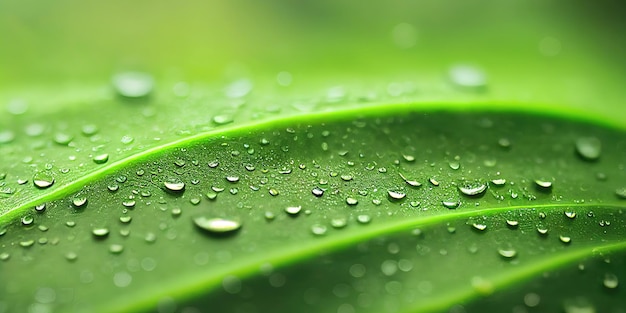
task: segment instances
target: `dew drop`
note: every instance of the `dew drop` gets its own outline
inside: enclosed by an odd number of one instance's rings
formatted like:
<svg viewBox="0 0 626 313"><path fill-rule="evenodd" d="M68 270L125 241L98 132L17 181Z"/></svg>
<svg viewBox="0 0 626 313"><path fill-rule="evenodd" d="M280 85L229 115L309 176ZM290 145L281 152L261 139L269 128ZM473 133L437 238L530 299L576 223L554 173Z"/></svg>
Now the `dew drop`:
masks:
<svg viewBox="0 0 626 313"><path fill-rule="evenodd" d="M93 230L92 228L92 233L95 238L100 239L106 238L109 234L109 232L110 232L108 228L94 228Z"/></svg>
<svg viewBox="0 0 626 313"><path fill-rule="evenodd" d="M99 130L97 126L93 124L87 124L82 126L81 131L83 134L84 135L88 137L95 135Z"/></svg>
<svg viewBox="0 0 626 313"><path fill-rule="evenodd" d="M565 214L565 216L571 219L572 219L576 218L576 214L575 212L567 211L563 213Z"/></svg>
<svg viewBox="0 0 626 313"><path fill-rule="evenodd" d="M269 194L273 196L277 196L279 195L279 191L273 188L270 188L268 192L269 192Z"/></svg>
<svg viewBox="0 0 626 313"><path fill-rule="evenodd" d="M388 192L388 196L392 201L395 200L400 200L406 197L406 194L401 192L389 190Z"/></svg>
<svg viewBox="0 0 626 313"><path fill-rule="evenodd" d="M516 220L506 220L506 224L511 227L517 227L519 224L520 223Z"/></svg>
<svg viewBox="0 0 626 313"><path fill-rule="evenodd" d="M476 229L480 231L484 231L487 227L487 225L478 223L473 223L472 226Z"/></svg>
<svg viewBox="0 0 626 313"><path fill-rule="evenodd" d="M9 130L3 130L5 131L0 131L0 144L6 144L11 142L14 140L15 136L14 132Z"/></svg>
<svg viewBox="0 0 626 313"><path fill-rule="evenodd" d="M517 252L516 250L512 248L508 248L504 249L500 248L502 249L498 249L498 253L504 258L509 259L515 258L517 256Z"/></svg>
<svg viewBox="0 0 626 313"><path fill-rule="evenodd" d="M53 138L53 141L58 144L60 145L67 146L72 141L73 137L72 135L64 133L56 133Z"/></svg>
<svg viewBox="0 0 626 313"><path fill-rule="evenodd" d="M123 252L124 248L124 246L119 244L111 244L109 247L109 251L113 254L119 254Z"/></svg>
<svg viewBox="0 0 626 313"><path fill-rule="evenodd" d="M347 198L346 199L346 203L349 205L353 206L358 204L358 200L354 198L350 197L349 197Z"/></svg>
<svg viewBox="0 0 626 313"><path fill-rule="evenodd" d="M576 151L581 158L588 161L594 161L600 158L601 152L601 142L598 138L594 137L581 137L576 140L575 147Z"/></svg>
<svg viewBox="0 0 626 313"><path fill-rule="evenodd" d="M450 81L456 86L467 90L480 91L485 89L487 84L487 79L485 73L480 69L474 66L470 65L456 65L451 67L448 73Z"/></svg>
<svg viewBox="0 0 626 313"><path fill-rule="evenodd" d="M566 244L572 243L571 242L571 237L560 235L559 237L560 241Z"/></svg>
<svg viewBox="0 0 626 313"><path fill-rule="evenodd" d="M124 72L114 75L112 78L112 84L116 92L121 96L129 98L140 98L148 96L152 91L154 87L154 80L149 74L138 72Z"/></svg>
<svg viewBox="0 0 626 313"><path fill-rule="evenodd" d="M298 215L301 211L301 206L293 206L285 208L285 212L292 216L294 216Z"/></svg>
<svg viewBox="0 0 626 313"><path fill-rule="evenodd" d="M443 206L449 209L455 209L459 207L461 203L459 202L461 201L442 201Z"/></svg>
<svg viewBox="0 0 626 313"><path fill-rule="evenodd" d="M33 216L31 215L27 215L21 218L21 223L26 226L33 224L34 220Z"/></svg>
<svg viewBox="0 0 626 313"><path fill-rule="evenodd" d="M43 213L46 209L46 204L44 203L40 204L35 206L35 211L38 213Z"/></svg>
<svg viewBox="0 0 626 313"><path fill-rule="evenodd" d="M541 180L537 179L539 180L535 180L535 184L538 185L536 186L545 190L551 189L550 188L552 187L552 183L551 181Z"/></svg>
<svg viewBox="0 0 626 313"><path fill-rule="evenodd" d="M327 227L323 225L319 224L313 224L311 227L311 231L314 235L319 236L325 235L327 232Z"/></svg>
<svg viewBox="0 0 626 313"><path fill-rule="evenodd" d="M500 178L499 179L495 179L491 180L492 184L496 186L502 186L506 184L506 179Z"/></svg>
<svg viewBox="0 0 626 313"><path fill-rule="evenodd" d="M356 219L358 223L362 224L366 224L370 223L372 219L370 215L362 214L360 215L358 215Z"/></svg>
<svg viewBox="0 0 626 313"><path fill-rule="evenodd" d="M546 228L541 227L537 227L537 232L541 235L546 235L548 233L548 229Z"/></svg>
<svg viewBox="0 0 626 313"><path fill-rule="evenodd" d="M213 123L215 123L217 125L223 125L228 124L233 122L233 117L229 115L225 115L217 115L213 117Z"/></svg>
<svg viewBox="0 0 626 313"><path fill-rule="evenodd" d="M109 155L105 153L106 154L103 154L97 155L93 157L93 162L97 164L102 164L106 163L109 159Z"/></svg>
<svg viewBox="0 0 626 313"><path fill-rule="evenodd" d="M618 277L615 275L611 273L607 273L604 277L603 284L606 288L610 289L614 289L618 287L619 283Z"/></svg>
<svg viewBox="0 0 626 313"><path fill-rule="evenodd" d="M401 173L400 172L400 177L409 185L413 187L420 187L421 185L422 184L415 180L408 179Z"/></svg>
<svg viewBox="0 0 626 313"><path fill-rule="evenodd" d="M311 191L314 196L319 197L323 196L324 192L324 190L319 187L316 187L311 190L313 191Z"/></svg>
<svg viewBox="0 0 626 313"><path fill-rule="evenodd" d="M136 205L136 201L131 199L127 200L126 200L122 202L122 204L124 207L131 208L135 206Z"/></svg>
<svg viewBox="0 0 626 313"><path fill-rule="evenodd" d="M626 199L626 187L622 187L615 190L615 194L618 195L616 196L622 199Z"/></svg>
<svg viewBox="0 0 626 313"><path fill-rule="evenodd" d="M55 181L54 177L53 177L48 174L43 172L39 172L34 176L33 181L34 185L38 188L43 189L51 187L54 183Z"/></svg>
<svg viewBox="0 0 626 313"><path fill-rule="evenodd" d="M204 216L193 217L193 223L199 228L210 233L218 235L222 235L231 234L239 230L243 225L239 222L234 220L221 218L208 218Z"/></svg>
<svg viewBox="0 0 626 313"><path fill-rule="evenodd" d="M10 258L10 254L6 252L2 252L1 254L0 252L0 260L2 261L6 261Z"/></svg>
<svg viewBox="0 0 626 313"><path fill-rule="evenodd" d="M175 193L183 191L185 188L185 183L183 182L177 182L168 181L164 182L164 185L167 190L171 192L175 192Z"/></svg>
<svg viewBox="0 0 626 313"><path fill-rule="evenodd" d="M131 222L132 218L131 216L121 216L119 219L121 223L127 224Z"/></svg>
<svg viewBox="0 0 626 313"><path fill-rule="evenodd" d="M72 203L75 208L79 208L85 206L87 202L87 198L85 197L76 197L72 199Z"/></svg>
<svg viewBox="0 0 626 313"><path fill-rule="evenodd" d="M434 186L438 186L441 184L438 181L433 178L429 178L429 182Z"/></svg>
<svg viewBox="0 0 626 313"><path fill-rule="evenodd" d="M75 252L69 252L65 254L66 261L73 262L77 260L78 256Z"/></svg>
<svg viewBox="0 0 626 313"><path fill-rule="evenodd" d="M29 240L20 241L19 245L26 248L29 247L31 247L35 242L35 241L31 239Z"/></svg>
<svg viewBox="0 0 626 313"><path fill-rule="evenodd" d="M330 223L333 228L340 229L345 227L346 225L347 227L347 219L345 218L335 218L331 219Z"/></svg>
<svg viewBox="0 0 626 313"><path fill-rule="evenodd" d="M459 191L465 195L470 196L477 196L483 194L487 188L487 185L481 182L477 181L473 182L465 182L459 185L458 186Z"/></svg>

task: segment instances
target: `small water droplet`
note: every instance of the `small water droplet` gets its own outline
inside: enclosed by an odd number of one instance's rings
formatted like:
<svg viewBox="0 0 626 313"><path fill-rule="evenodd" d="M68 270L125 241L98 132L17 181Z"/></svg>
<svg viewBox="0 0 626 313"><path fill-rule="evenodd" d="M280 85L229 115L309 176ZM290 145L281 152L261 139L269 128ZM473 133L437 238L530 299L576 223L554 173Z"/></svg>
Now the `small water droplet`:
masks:
<svg viewBox="0 0 626 313"><path fill-rule="evenodd" d="M29 247L31 247L35 242L35 241L31 239L29 240L20 241L19 245L26 248Z"/></svg>
<svg viewBox="0 0 626 313"><path fill-rule="evenodd" d="M23 217L22 216L21 223L26 226L33 224L34 220L33 216L31 215L27 215Z"/></svg>
<svg viewBox="0 0 626 313"><path fill-rule="evenodd" d="M498 249L498 253L504 258L511 259L516 257L517 256L517 252L515 249L511 248L500 248L502 249Z"/></svg>
<svg viewBox="0 0 626 313"><path fill-rule="evenodd" d="M370 215L362 214L360 215L358 215L357 218L356 217L358 223L362 224L366 224L370 223L372 219Z"/></svg>
<svg viewBox="0 0 626 313"><path fill-rule="evenodd" d="M617 276L611 273L606 273L604 277L603 284L606 288L613 289L617 288L619 284L619 281Z"/></svg>
<svg viewBox="0 0 626 313"><path fill-rule="evenodd" d="M354 198L350 197L349 197L347 198L346 199L346 203L349 205L353 206L358 204L358 200Z"/></svg>
<svg viewBox="0 0 626 313"><path fill-rule="evenodd" d="M600 158L601 152L601 142L598 138L594 137L581 137L576 140L575 147L576 151L581 158L588 161L594 161Z"/></svg>
<svg viewBox="0 0 626 313"><path fill-rule="evenodd" d="M53 138L53 141L58 144L60 145L67 146L73 140L73 136L69 134L63 133L56 133Z"/></svg>
<svg viewBox="0 0 626 313"><path fill-rule="evenodd" d="M65 254L66 261L73 262L77 260L78 256L75 252L69 252Z"/></svg>
<svg viewBox="0 0 626 313"><path fill-rule="evenodd" d="M441 184L438 181L433 178L429 178L429 182L434 186L438 186Z"/></svg>
<svg viewBox="0 0 626 313"><path fill-rule="evenodd" d="M215 123L217 125L223 125L228 124L233 122L233 117L229 115L225 115L217 115L213 117L213 123Z"/></svg>
<svg viewBox="0 0 626 313"><path fill-rule="evenodd" d="M0 252L0 260L2 261L6 261L10 258L10 254L6 252L2 252L1 254Z"/></svg>
<svg viewBox="0 0 626 313"><path fill-rule="evenodd" d="M559 237L560 241L566 244L572 243L571 242L571 237L567 236L560 235Z"/></svg>
<svg viewBox="0 0 626 313"><path fill-rule="evenodd" d="M95 238L100 239L104 238L108 236L110 231L109 230L108 228L100 227L98 228L96 228L92 229L92 233Z"/></svg>
<svg viewBox="0 0 626 313"><path fill-rule="evenodd" d="M409 185L413 187L420 187L421 185L422 184L415 180L408 179L401 173L399 173L400 177Z"/></svg>
<svg viewBox="0 0 626 313"><path fill-rule="evenodd" d="M519 224L520 223L516 220L506 220L506 224L511 227L517 227Z"/></svg>
<svg viewBox="0 0 626 313"><path fill-rule="evenodd" d="M487 225L479 223L473 223L472 226L476 229L480 231L484 231L487 227Z"/></svg>
<svg viewBox="0 0 626 313"><path fill-rule="evenodd" d="M325 235L327 232L327 227L323 225L319 224L313 224L311 227L311 231L314 235L319 236Z"/></svg>
<svg viewBox="0 0 626 313"><path fill-rule="evenodd" d="M345 218L335 218L331 219L330 223L332 227L337 229L344 228L346 225L347 227L347 219Z"/></svg>
<svg viewBox="0 0 626 313"><path fill-rule="evenodd" d="M40 204L35 206L35 211L38 213L43 213L46 209L46 204L44 203Z"/></svg>
<svg viewBox="0 0 626 313"><path fill-rule="evenodd" d="M392 201L396 200L400 200L406 197L406 194L402 192L395 191L389 190L388 192L388 196Z"/></svg>
<svg viewBox="0 0 626 313"><path fill-rule="evenodd" d="M129 98L140 98L147 97L152 91L154 87L154 80L149 74L138 72L124 72L114 75L112 78L112 84L116 92L121 96Z"/></svg>
<svg viewBox="0 0 626 313"><path fill-rule="evenodd" d="M171 213L173 217L177 217L181 215L182 213L182 209L177 207L178 208L173 208L171 211Z"/></svg>
<svg viewBox="0 0 626 313"><path fill-rule="evenodd" d="M4 131L0 131L0 144L6 144L11 142L14 140L15 136L14 132L9 130L2 130Z"/></svg>
<svg viewBox="0 0 626 313"><path fill-rule="evenodd" d="M319 197L323 196L324 192L324 190L319 187L316 187L311 190L313 191L311 191L314 196Z"/></svg>
<svg viewBox="0 0 626 313"><path fill-rule="evenodd" d="M617 189L616 189L615 193L618 197L622 199L626 199L626 187L622 187Z"/></svg>
<svg viewBox="0 0 626 313"><path fill-rule="evenodd" d="M75 208L79 208L85 206L87 202L88 201L86 197L76 197L72 199L72 203Z"/></svg>
<svg viewBox="0 0 626 313"><path fill-rule="evenodd" d="M120 216L119 220L121 220L119 221L125 224L130 223L132 219L132 217L130 216L124 215L126 216Z"/></svg>
<svg viewBox="0 0 626 313"><path fill-rule="evenodd" d="M502 186L506 184L506 179L500 178L496 179L491 180L492 184L496 186Z"/></svg>
<svg viewBox="0 0 626 313"><path fill-rule="evenodd" d="M535 185L536 183L537 187L541 188L544 190L548 190L552 187L553 183L550 181L543 180L537 179L539 180L535 180Z"/></svg>
<svg viewBox="0 0 626 313"><path fill-rule="evenodd" d="M537 228L537 232L541 235L546 235L548 233L548 229L543 227L538 226Z"/></svg>
<svg viewBox="0 0 626 313"><path fill-rule="evenodd" d="M234 220L221 218L208 218L204 216L193 217L194 224L199 228L210 233L218 235L222 235L231 234L239 230L243 225L239 222Z"/></svg>
<svg viewBox="0 0 626 313"><path fill-rule="evenodd" d="M164 182L164 184L165 187L168 191L177 193L178 192L182 192L185 188L185 184L184 182L176 181L168 181Z"/></svg>
<svg viewBox="0 0 626 313"><path fill-rule="evenodd" d="M102 164L106 163L109 159L109 155L105 153L106 154L102 154L94 156L93 159L94 163L98 164Z"/></svg>
<svg viewBox="0 0 626 313"><path fill-rule="evenodd" d="M482 91L486 88L487 84L487 78L484 72L480 69L474 66L470 65L456 65L451 67L448 73L450 81L456 86L466 90L478 91Z"/></svg>
<svg viewBox="0 0 626 313"><path fill-rule="evenodd" d="M461 201L442 201L443 206L449 209L455 209L459 207L461 203L459 202Z"/></svg>
<svg viewBox="0 0 626 313"><path fill-rule="evenodd" d="M459 185L458 186L459 191L465 195L470 196L478 196L484 193L487 188L487 185L479 181L475 181L471 182L465 182Z"/></svg>
<svg viewBox="0 0 626 313"><path fill-rule="evenodd" d="M88 137L95 135L99 130L97 126L93 124L87 124L82 126L81 131L83 134L84 135Z"/></svg>
<svg viewBox="0 0 626 313"><path fill-rule="evenodd" d="M38 188L43 189L51 187L54 184L55 180L52 176L44 172L39 172L34 176L33 180L33 184Z"/></svg>
<svg viewBox="0 0 626 313"><path fill-rule="evenodd" d="M279 191L273 188L270 188L268 192L269 192L270 195L275 196L279 195Z"/></svg>
<svg viewBox="0 0 626 313"><path fill-rule="evenodd" d="M125 135L121 137L120 141L121 143L126 145L131 144L134 140L134 138L128 135Z"/></svg>
<svg viewBox="0 0 626 313"><path fill-rule="evenodd" d="M239 181L239 177L237 176L226 176L226 179L228 182L235 183Z"/></svg>
<svg viewBox="0 0 626 313"><path fill-rule="evenodd" d="M264 214L265 219L269 221L273 220L275 219L275 215L274 213L270 211L266 211Z"/></svg>
<svg viewBox="0 0 626 313"><path fill-rule="evenodd" d="M285 208L285 212L292 216L294 216L298 215L301 211L301 206L292 206Z"/></svg>
<svg viewBox="0 0 626 313"><path fill-rule="evenodd" d="M563 213L565 214L565 216L571 219L572 219L576 218L576 214L575 212L567 211Z"/></svg>
<svg viewBox="0 0 626 313"><path fill-rule="evenodd" d="M460 163L456 161L451 161L453 162L449 162L449 167L454 170L458 170L460 167Z"/></svg>
<svg viewBox="0 0 626 313"><path fill-rule="evenodd" d="M111 244L109 247L109 251L113 254L119 254L123 252L124 248L124 246L119 244Z"/></svg>

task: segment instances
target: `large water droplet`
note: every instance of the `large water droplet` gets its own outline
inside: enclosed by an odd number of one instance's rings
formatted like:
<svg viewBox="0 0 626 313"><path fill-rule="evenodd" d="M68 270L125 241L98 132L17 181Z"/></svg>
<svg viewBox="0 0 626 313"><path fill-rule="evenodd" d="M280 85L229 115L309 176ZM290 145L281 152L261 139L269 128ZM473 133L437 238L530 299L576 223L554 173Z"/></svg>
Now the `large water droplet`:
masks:
<svg viewBox="0 0 626 313"><path fill-rule="evenodd" d="M94 156L93 159L94 163L98 164L102 164L106 163L109 159L109 155L105 153L106 154L102 154Z"/></svg>
<svg viewBox="0 0 626 313"><path fill-rule="evenodd" d="M124 97L131 98L140 98L148 96L152 91L154 87L154 82L153 77L145 73L137 72L125 72L114 75L112 78L112 84L118 94Z"/></svg>
<svg viewBox="0 0 626 313"><path fill-rule="evenodd" d="M498 249L498 253L504 258L511 259L517 256L517 252L515 249L511 248L500 248L502 249Z"/></svg>
<svg viewBox="0 0 626 313"><path fill-rule="evenodd" d="M613 289L617 288L619 284L619 281L617 276L611 273L606 273L603 282L603 284L606 288Z"/></svg>
<svg viewBox="0 0 626 313"><path fill-rule="evenodd" d="M285 208L285 212L292 216L294 216L298 215L301 211L301 206L292 206Z"/></svg>
<svg viewBox="0 0 626 313"><path fill-rule="evenodd" d="M594 161L600 158L601 152L601 142L598 138L594 137L582 137L577 139L575 145L576 151L580 157L586 160L590 161Z"/></svg>
<svg viewBox="0 0 626 313"><path fill-rule="evenodd" d="M400 200L406 197L406 194L402 192L395 191L389 190L388 193L389 198L393 201L394 200Z"/></svg>
<svg viewBox="0 0 626 313"><path fill-rule="evenodd" d="M458 186L459 191L465 195L470 196L477 196L483 194L487 188L487 185L479 181L476 181L472 182L465 182L459 185Z"/></svg>
<svg viewBox="0 0 626 313"><path fill-rule="evenodd" d="M461 203L459 202L461 201L442 201L443 206L449 209L455 209L459 207Z"/></svg>
<svg viewBox="0 0 626 313"><path fill-rule="evenodd" d="M39 188L44 189L49 187L53 185L55 181L54 176L53 178L50 174L43 172L39 172L34 176L33 181L34 185Z"/></svg>
<svg viewBox="0 0 626 313"><path fill-rule="evenodd" d="M199 228L210 233L217 235L224 235L233 233L240 229L243 225L239 222L234 220L221 218L208 218L204 216L200 216L193 218L194 224Z"/></svg>
<svg viewBox="0 0 626 313"><path fill-rule="evenodd" d="M99 227L101 228L96 228L92 229L92 233L95 238L100 239L107 237L109 233L109 229L107 228Z"/></svg>
<svg viewBox="0 0 626 313"><path fill-rule="evenodd" d="M485 90L487 83L487 79L485 73L480 69L474 66L468 65L457 65L452 67L449 71L449 78L452 83L456 86L467 90L480 91Z"/></svg>
<svg viewBox="0 0 626 313"><path fill-rule="evenodd" d="M164 185L167 190L171 192L175 192L175 193L183 191L185 187L185 183L184 182L176 181L168 181L164 182Z"/></svg>

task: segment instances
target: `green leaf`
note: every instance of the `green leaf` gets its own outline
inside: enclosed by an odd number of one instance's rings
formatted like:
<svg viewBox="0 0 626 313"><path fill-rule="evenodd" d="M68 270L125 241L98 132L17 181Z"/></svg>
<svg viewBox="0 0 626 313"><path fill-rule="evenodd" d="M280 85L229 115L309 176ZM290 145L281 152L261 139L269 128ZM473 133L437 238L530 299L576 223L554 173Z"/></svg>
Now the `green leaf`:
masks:
<svg viewBox="0 0 626 313"><path fill-rule="evenodd" d="M591 7L583 3L533 1L492 3L487 1L463 4L444 1L376 3L321 1L302 7L303 3L196 3L188 6L171 3L89 3L67 0L52 5L27 1L0 3L0 37L11 43L0 48L0 231L0 312L190 312L214 310L238 312L621 312L624 300L626 183L623 72L624 39L615 30L624 26L618 5Z"/></svg>

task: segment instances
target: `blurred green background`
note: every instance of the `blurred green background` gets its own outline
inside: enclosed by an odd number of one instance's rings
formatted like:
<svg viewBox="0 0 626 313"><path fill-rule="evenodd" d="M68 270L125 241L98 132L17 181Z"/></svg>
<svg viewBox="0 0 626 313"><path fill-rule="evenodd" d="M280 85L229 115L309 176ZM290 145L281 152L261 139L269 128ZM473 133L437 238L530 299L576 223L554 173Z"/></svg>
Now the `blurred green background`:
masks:
<svg viewBox="0 0 626 313"><path fill-rule="evenodd" d="M41 90L40 95L76 94L88 87L107 83L113 73L123 70L141 70L153 74L158 81L188 81L227 82L242 77L251 78L266 91L275 89L277 73L288 71L293 77L292 91L300 94L309 90L336 85L386 83L396 80L413 80L422 94L432 94L430 90L453 64L474 64L485 70L490 82L490 99L508 101L562 103L581 109L591 108L608 116L618 113L625 116L626 94L622 91L626 77L625 11L621 1L516 0L496 1L359 1L251 0L217 1L186 0L180 1L0 0L0 99L32 96Z"/></svg>

